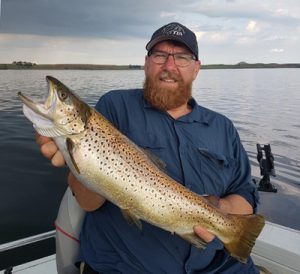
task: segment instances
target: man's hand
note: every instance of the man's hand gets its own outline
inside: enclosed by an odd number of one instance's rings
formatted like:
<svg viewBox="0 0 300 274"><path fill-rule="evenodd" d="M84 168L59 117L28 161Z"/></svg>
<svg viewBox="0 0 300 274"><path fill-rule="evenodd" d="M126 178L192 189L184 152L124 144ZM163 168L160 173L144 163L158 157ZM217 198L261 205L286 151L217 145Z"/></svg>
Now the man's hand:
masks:
<svg viewBox="0 0 300 274"><path fill-rule="evenodd" d="M70 188L75 196L75 197L82 208L87 211L92 211L102 206L105 201L105 198L91 191L82 185L75 177L72 173L69 173L68 179L68 183ZM53 166L57 167L61 167L65 165L65 161L63 155L58 148L54 141L50 138L42 136L37 133L36 136L36 141L40 148L41 152L43 156L50 160Z"/></svg>
<svg viewBox="0 0 300 274"><path fill-rule="evenodd" d="M204 227L200 226L194 226L194 231L197 236L198 236L207 243L211 242L215 237L213 234L208 231ZM205 196L205 195L202 197L209 201L209 203L218 208L219 206L219 197L213 195L209 195Z"/></svg>
<svg viewBox="0 0 300 274"><path fill-rule="evenodd" d="M201 226L194 226L194 231L197 236L198 236L207 243L211 242L215 237L214 235Z"/></svg>
<svg viewBox="0 0 300 274"><path fill-rule="evenodd" d="M225 213L236 214L253 214L253 209L251 205L241 196L236 194L232 194L223 198L219 198L216 196L211 195L203 197L208 200L211 204L218 208L221 211ZM194 232L202 239L207 243L212 241L215 237L214 235L201 226L197 225L198 226L194 226Z"/></svg>
<svg viewBox="0 0 300 274"><path fill-rule="evenodd" d="M63 156L61 152L59 150L54 141L50 138L42 136L37 133L36 134L36 141L37 143L40 147L41 152L43 155L45 157L50 160L53 166L57 167L61 167L65 165L65 161Z"/></svg>

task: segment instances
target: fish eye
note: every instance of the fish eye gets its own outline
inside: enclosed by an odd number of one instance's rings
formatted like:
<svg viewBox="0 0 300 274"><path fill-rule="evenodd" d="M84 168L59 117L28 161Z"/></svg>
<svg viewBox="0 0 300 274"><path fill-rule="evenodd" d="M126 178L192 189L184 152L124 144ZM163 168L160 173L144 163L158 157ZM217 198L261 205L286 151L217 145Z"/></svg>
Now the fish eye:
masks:
<svg viewBox="0 0 300 274"><path fill-rule="evenodd" d="M68 95L69 94L65 91L61 90L59 90L58 94L60 99L63 101L67 99Z"/></svg>

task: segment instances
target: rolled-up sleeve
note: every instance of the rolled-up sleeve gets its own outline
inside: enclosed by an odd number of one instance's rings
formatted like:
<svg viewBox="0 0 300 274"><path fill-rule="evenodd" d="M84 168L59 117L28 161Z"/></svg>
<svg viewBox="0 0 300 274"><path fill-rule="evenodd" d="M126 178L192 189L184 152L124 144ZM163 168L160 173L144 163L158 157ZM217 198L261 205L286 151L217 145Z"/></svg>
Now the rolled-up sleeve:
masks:
<svg viewBox="0 0 300 274"><path fill-rule="evenodd" d="M257 204L259 200L258 192L256 187L252 180L251 173L251 168L249 160L246 152L242 144L238 133L234 127L233 130L233 143L232 143L234 162L235 160L231 183L227 190L227 195L232 194L237 194L241 196L247 200L252 206L256 213Z"/></svg>

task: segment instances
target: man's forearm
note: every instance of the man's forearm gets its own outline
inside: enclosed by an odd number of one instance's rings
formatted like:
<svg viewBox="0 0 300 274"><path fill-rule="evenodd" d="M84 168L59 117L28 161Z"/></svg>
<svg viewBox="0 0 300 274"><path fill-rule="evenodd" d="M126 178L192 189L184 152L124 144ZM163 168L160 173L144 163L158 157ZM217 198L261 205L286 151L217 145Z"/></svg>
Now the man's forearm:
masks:
<svg viewBox="0 0 300 274"><path fill-rule="evenodd" d="M105 201L105 198L94 192L88 189L79 182L71 172L70 171L68 178L68 183L77 201L82 208L86 211L93 211L97 209L102 206Z"/></svg>
<svg viewBox="0 0 300 274"><path fill-rule="evenodd" d="M253 214L253 209L251 205L246 199L239 195L235 194L232 194L220 199L218 207L224 212L234 214Z"/></svg>

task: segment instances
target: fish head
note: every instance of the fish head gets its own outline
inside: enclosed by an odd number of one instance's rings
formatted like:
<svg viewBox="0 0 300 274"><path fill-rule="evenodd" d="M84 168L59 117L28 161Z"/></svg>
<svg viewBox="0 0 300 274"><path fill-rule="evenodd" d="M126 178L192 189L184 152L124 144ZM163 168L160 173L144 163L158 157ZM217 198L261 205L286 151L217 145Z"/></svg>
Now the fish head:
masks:
<svg viewBox="0 0 300 274"><path fill-rule="evenodd" d="M50 76L46 76L48 84L48 97L44 103L38 103L25 96L21 92L17 93L23 103L23 111L25 116L32 122L34 127L39 134L49 137L54 137L78 134L84 131L86 123L90 114L90 107L85 103L66 86L54 77Z"/></svg>

